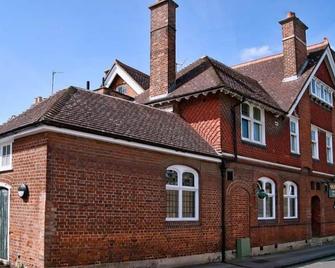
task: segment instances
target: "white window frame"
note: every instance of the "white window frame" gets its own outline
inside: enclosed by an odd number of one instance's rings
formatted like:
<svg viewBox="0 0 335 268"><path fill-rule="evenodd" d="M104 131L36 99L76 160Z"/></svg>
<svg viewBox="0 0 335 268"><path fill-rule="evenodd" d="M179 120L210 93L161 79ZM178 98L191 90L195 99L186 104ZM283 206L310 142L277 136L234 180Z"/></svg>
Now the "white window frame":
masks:
<svg viewBox="0 0 335 268"><path fill-rule="evenodd" d="M297 219L298 217L298 188L296 184L294 182L290 181L286 181L284 184L285 187L286 185L286 189L289 189L291 186L294 187L294 191L295 193L294 195L290 194L286 194L284 191L283 198L284 203L286 198L287 204L287 211L288 215L292 214L290 213L290 199L294 199L295 203L295 207L294 216L290 216L284 215L284 219ZM282 207L284 208L284 206ZM284 210L283 211L284 214Z"/></svg>
<svg viewBox="0 0 335 268"><path fill-rule="evenodd" d="M273 180L269 178L265 177L262 177L258 179L257 183L260 183L263 190L264 189L265 191L265 187L266 183L271 183L272 193L267 193L268 195L269 196L261 200L262 201L263 209L263 216L259 217L258 215L258 220L271 220L276 219L276 186ZM266 201L268 197L272 197L273 198L272 213L273 216L271 217L267 217L266 214Z"/></svg>
<svg viewBox="0 0 335 268"><path fill-rule="evenodd" d="M333 164L333 158L334 160L333 153L333 134L330 132L326 132L326 155L327 163L332 164ZM328 155L328 151L330 151L330 160L328 156ZM330 143L329 146L327 140L330 139Z"/></svg>
<svg viewBox="0 0 335 268"><path fill-rule="evenodd" d="M240 107L241 123L241 139L249 142L262 145L266 145L265 130L265 114L264 109L263 109L258 106L251 104L247 102L243 102L245 103L241 103ZM254 123L257 123L261 125L261 141L254 140ZM242 119L248 120L249 124L249 132L250 136L249 138L243 137L243 121ZM253 109L256 108L260 110L261 114L261 121L254 119L253 113ZM249 117L244 115L243 114L242 108L243 104L248 105L249 107Z"/></svg>
<svg viewBox="0 0 335 268"><path fill-rule="evenodd" d="M13 141L11 140L0 140L0 172L5 171L12 170L12 160L13 156L12 152L13 148ZM9 164L4 166L2 163L3 159L3 148L9 145L10 147L10 157Z"/></svg>
<svg viewBox="0 0 335 268"><path fill-rule="evenodd" d="M172 218L166 217L166 221L198 221L199 219L199 179L198 172L195 170L189 167L181 165L174 165L169 167L168 166L167 170L172 170L176 172L177 172L178 178L178 185L170 185L166 184L166 190L171 190L178 191L178 217L174 218ZM190 191L195 192L195 217L183 217L183 199L182 195L183 191ZM188 172L193 174L194 176L194 187L184 186L182 184L182 176L184 172Z"/></svg>
<svg viewBox="0 0 335 268"><path fill-rule="evenodd" d="M326 104L332 107L333 107L333 95L334 89L333 89L322 81L316 77L313 77L310 86L310 94L314 97ZM328 95L330 99L328 101L326 97L326 93L330 94Z"/></svg>
<svg viewBox="0 0 335 268"><path fill-rule="evenodd" d="M318 132L319 132L318 127L314 126L311 127L311 148L315 143L316 148L315 155L313 155L313 152L312 147L311 149L312 154L312 158L316 160L319 160L319 140L318 135L319 137ZM316 134L315 136L315 140L312 140L312 133L314 130Z"/></svg>
<svg viewBox="0 0 335 268"><path fill-rule="evenodd" d="M289 124L290 134L290 149L291 153L298 154L300 154L300 147L299 130L299 122L298 118L292 116L291 115ZM291 139L292 136L296 137L296 151L294 151L292 146ZM293 133L291 130L291 125L292 121L296 126L296 133Z"/></svg>

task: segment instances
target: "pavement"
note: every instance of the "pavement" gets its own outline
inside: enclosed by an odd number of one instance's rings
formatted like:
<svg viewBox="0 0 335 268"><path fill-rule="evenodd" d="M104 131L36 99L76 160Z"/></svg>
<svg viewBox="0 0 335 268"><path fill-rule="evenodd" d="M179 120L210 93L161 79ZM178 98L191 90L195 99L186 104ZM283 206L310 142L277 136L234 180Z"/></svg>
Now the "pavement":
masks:
<svg viewBox="0 0 335 268"><path fill-rule="evenodd" d="M198 268L234 268L238 267L259 268L266 268L289 267L314 267L313 265L309 264L319 260L325 259L326 260L322 263L328 266L315 266L315 267L335 267L332 261L327 263L326 259L329 258L331 260L335 259L335 244L328 244L330 245L315 246L297 250L293 250L288 252L258 256L247 258L240 260L234 260L227 263L217 263L200 265L191 267ZM305 263L308 266L304 266ZM331 266L327 265L331 264Z"/></svg>

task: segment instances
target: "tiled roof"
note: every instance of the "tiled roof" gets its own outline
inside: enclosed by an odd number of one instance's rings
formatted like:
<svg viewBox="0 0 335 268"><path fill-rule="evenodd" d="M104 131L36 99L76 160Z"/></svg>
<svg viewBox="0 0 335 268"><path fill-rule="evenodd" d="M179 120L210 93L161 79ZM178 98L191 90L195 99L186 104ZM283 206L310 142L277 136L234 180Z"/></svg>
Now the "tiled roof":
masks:
<svg viewBox="0 0 335 268"><path fill-rule="evenodd" d="M281 54L276 55L241 64L232 67L237 71L247 76L254 78L272 97L281 108L283 110L287 112L291 107L305 83L307 81L328 45L328 42L324 42L319 44L308 47L308 64L299 78L295 80L287 82L283 82L284 75L283 68L283 55Z"/></svg>
<svg viewBox="0 0 335 268"><path fill-rule="evenodd" d="M134 68L129 66L118 60L116 60L116 63L119 65L133 78L144 90L149 89L150 85L150 76Z"/></svg>
<svg viewBox="0 0 335 268"><path fill-rule="evenodd" d="M39 104L32 107L22 114L0 126L0 136L4 136L16 130L39 124L45 124L107 136L144 143L187 152L211 156L218 156L214 149L187 123L180 117L176 114L113 97L73 87L71 87L57 93Z"/></svg>
<svg viewBox="0 0 335 268"><path fill-rule="evenodd" d="M176 89L167 96L159 101L162 101L199 92L204 90L222 87L232 92L246 97L253 100L261 102L266 105L271 106L272 108L280 110L280 108L270 95L262 88L257 81L238 72L220 62L209 57L203 57L185 68L177 74ZM136 100L141 103L149 103L149 92L147 91L137 97Z"/></svg>

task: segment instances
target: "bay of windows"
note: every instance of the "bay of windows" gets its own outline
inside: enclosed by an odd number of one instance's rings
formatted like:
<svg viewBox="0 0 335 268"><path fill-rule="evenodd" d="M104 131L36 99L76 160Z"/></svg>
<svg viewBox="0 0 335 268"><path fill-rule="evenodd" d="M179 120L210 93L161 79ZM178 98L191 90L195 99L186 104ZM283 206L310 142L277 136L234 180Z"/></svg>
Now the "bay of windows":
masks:
<svg viewBox="0 0 335 268"><path fill-rule="evenodd" d="M194 170L188 167L179 165L175 165L168 168L166 172L166 188L167 206L167 210L166 221L178 221L185 220L187 221L198 220L199 216L199 182L198 173Z"/></svg>
<svg viewBox="0 0 335 268"><path fill-rule="evenodd" d="M252 142L261 144L265 144L265 133L264 114L264 110L261 109L253 105L245 103L242 103L241 108L241 135L243 140L251 141Z"/></svg>
<svg viewBox="0 0 335 268"><path fill-rule="evenodd" d="M333 106L333 89L317 78L315 76L312 80L310 92L311 92L311 95L323 102L331 106Z"/></svg>

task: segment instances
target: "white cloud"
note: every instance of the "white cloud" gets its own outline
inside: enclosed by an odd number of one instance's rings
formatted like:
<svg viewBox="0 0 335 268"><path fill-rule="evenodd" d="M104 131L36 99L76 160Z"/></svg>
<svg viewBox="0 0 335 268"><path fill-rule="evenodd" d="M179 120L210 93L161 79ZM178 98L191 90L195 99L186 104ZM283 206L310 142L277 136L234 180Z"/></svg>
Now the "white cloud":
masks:
<svg viewBox="0 0 335 268"><path fill-rule="evenodd" d="M266 46L254 47L243 49L240 56L242 61L251 60L264 56L271 54L272 52L269 46L265 45Z"/></svg>

